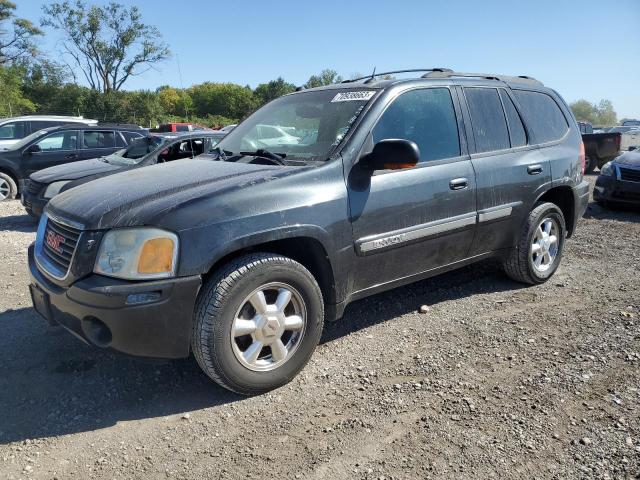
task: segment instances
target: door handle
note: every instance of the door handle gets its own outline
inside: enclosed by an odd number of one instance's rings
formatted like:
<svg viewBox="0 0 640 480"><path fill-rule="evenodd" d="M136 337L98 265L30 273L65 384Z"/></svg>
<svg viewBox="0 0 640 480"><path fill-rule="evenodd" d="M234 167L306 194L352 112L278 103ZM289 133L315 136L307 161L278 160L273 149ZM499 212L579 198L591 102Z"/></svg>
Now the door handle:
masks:
<svg viewBox="0 0 640 480"><path fill-rule="evenodd" d="M466 178L455 178L457 179L453 179L449 182L449 186L451 190L459 190L464 189L468 187L468 179Z"/></svg>
<svg viewBox="0 0 640 480"><path fill-rule="evenodd" d="M530 165L527 167L527 171L529 175L537 175L541 173L542 173L543 169L542 165L538 164L534 164L536 165Z"/></svg>
<svg viewBox="0 0 640 480"><path fill-rule="evenodd" d="M65 156L66 159L74 159L78 158L78 155L76 154L70 154Z"/></svg>

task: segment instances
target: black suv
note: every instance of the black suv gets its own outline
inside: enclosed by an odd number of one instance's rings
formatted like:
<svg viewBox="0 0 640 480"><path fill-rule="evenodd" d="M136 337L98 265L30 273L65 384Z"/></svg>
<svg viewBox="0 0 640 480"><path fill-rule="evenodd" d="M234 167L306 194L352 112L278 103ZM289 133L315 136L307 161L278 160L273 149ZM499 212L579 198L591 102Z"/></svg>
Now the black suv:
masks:
<svg viewBox="0 0 640 480"><path fill-rule="evenodd" d="M42 129L27 136L6 150L0 150L0 200L14 198L22 189L22 185L31 173L49 167L66 163L107 155L126 146L134 139L144 135L145 131L138 127L132 126L99 125L95 126L79 124L70 124Z"/></svg>
<svg viewBox="0 0 640 480"><path fill-rule="evenodd" d="M21 201L29 215L39 217L48 201L60 193L98 178L124 171L180 159L191 158L209 152L226 134L215 131L197 131L199 132L152 134L133 140L129 147L101 157L52 167L33 173L25 184L21 197Z"/></svg>
<svg viewBox="0 0 640 480"><path fill-rule="evenodd" d="M192 350L200 366L215 381L237 393L256 394L288 383L307 362L319 341L324 322L341 318L346 305L354 300L490 257L502 258L508 276L528 284L543 284L558 268L566 238L572 234L588 203L588 184L583 180L584 158L578 126L567 105L557 93L531 78L458 73L434 68L419 78L396 80L369 78L289 94L270 102L239 125L220 142L211 161L170 162L145 169L143 180L136 170L117 174L75 188L54 198L44 210L35 244L28 249L33 305L51 324L60 324L90 344L138 356L171 358L186 357Z"/></svg>

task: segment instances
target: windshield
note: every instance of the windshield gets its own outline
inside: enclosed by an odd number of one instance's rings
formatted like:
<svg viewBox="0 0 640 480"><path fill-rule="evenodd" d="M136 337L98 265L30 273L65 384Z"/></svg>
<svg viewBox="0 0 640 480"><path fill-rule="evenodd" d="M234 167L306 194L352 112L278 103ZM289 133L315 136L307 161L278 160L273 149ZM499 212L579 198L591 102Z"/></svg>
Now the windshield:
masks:
<svg viewBox="0 0 640 480"><path fill-rule="evenodd" d="M20 149L30 143L31 141L36 139L50 131L54 130L57 127L50 127L50 128L39 130L25 137L18 142L17 142L12 145L7 149Z"/></svg>
<svg viewBox="0 0 640 480"><path fill-rule="evenodd" d="M153 152L169 141L169 138L160 136L151 135L143 138L139 138L135 140L125 149L120 150L103 158L109 163L123 165L132 165L141 162L149 153Z"/></svg>
<svg viewBox="0 0 640 480"><path fill-rule="evenodd" d="M242 152L254 152L258 150L266 150L289 159L312 160L327 160L331 152L345 136L368 102L375 94L375 90L359 89L322 90L298 93L281 97L263 107L231 131L218 145L228 155L236 155Z"/></svg>

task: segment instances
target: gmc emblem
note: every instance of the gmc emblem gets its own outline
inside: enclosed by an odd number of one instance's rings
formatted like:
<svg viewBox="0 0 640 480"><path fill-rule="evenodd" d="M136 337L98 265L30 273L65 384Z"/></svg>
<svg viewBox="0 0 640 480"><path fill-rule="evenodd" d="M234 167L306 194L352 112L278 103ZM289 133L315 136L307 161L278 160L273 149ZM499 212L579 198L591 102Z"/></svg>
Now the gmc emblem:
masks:
<svg viewBox="0 0 640 480"><path fill-rule="evenodd" d="M46 234L46 244L51 248L57 252L63 253L63 249L62 249L61 245L65 243L65 238L61 235L53 231L49 230Z"/></svg>

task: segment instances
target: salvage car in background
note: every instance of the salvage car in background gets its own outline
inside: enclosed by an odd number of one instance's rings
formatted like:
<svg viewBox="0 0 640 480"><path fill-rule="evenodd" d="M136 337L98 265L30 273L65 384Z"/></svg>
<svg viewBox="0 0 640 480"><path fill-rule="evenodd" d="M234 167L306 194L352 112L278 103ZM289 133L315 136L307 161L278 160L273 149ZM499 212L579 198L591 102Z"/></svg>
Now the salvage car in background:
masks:
<svg viewBox="0 0 640 480"><path fill-rule="evenodd" d="M67 116L35 115L24 116L0 119L0 149L11 149L11 147L25 137L37 131L51 127L72 124L97 125L98 121L81 117Z"/></svg>
<svg viewBox="0 0 640 480"><path fill-rule="evenodd" d="M578 122L585 149L586 158L585 173L592 173L596 167L600 168L606 163L614 158L619 154L621 143L621 134L617 132L594 133L592 125L586 122Z"/></svg>
<svg viewBox="0 0 640 480"><path fill-rule="evenodd" d="M46 128L31 134L14 144L10 150L0 150L0 200L15 198L18 193L22 191L24 182L33 172L54 166L91 158L107 155L128 145L132 140L143 136L142 130L138 127L125 127L105 125L95 126L80 124L71 124L63 126Z"/></svg>
<svg viewBox="0 0 640 480"><path fill-rule="evenodd" d="M600 204L606 206L614 206L620 204L633 205L640 206L640 152L636 151L630 151L624 153L603 166L596 182L593 193L594 200Z"/></svg>
<svg viewBox="0 0 640 480"><path fill-rule="evenodd" d="M104 176L127 170L148 166L184 158L191 158L210 151L225 135L221 133L212 131L199 131L199 132L152 134L135 140L127 147L109 155L64 165L57 166L38 171L30 176L22 195L22 202L28 214L35 217L39 217L48 201L59 193Z"/></svg>

